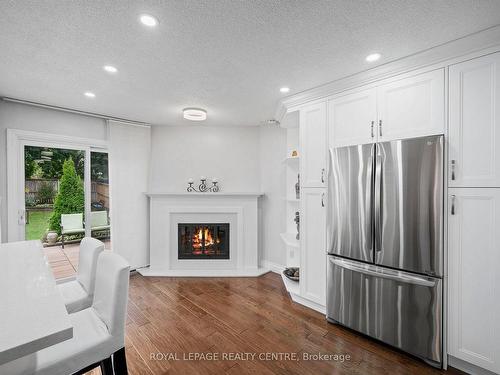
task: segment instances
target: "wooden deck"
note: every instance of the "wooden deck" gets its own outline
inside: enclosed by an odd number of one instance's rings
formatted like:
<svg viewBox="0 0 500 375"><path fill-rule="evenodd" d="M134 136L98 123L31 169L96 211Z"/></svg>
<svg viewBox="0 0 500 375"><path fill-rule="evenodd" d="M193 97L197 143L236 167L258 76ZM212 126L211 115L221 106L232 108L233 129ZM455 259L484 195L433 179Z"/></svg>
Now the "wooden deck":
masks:
<svg viewBox="0 0 500 375"><path fill-rule="evenodd" d="M63 250L61 246L45 247L44 252L53 271L55 278L58 279L74 276L78 267L79 249L79 243L72 243L70 244L66 244ZM104 241L106 249L110 249L111 245L110 241Z"/></svg>

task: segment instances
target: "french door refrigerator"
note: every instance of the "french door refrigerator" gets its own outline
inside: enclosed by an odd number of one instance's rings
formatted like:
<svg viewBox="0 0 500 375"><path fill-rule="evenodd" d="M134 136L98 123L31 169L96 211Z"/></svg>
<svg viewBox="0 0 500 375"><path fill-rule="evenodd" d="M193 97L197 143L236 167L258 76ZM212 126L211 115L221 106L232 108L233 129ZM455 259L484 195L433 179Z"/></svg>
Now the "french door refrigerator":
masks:
<svg viewBox="0 0 500 375"><path fill-rule="evenodd" d="M443 240L443 135L329 149L327 220L328 265L327 270L327 317L329 321L346 326L417 356L437 367L442 366L442 312Z"/></svg>

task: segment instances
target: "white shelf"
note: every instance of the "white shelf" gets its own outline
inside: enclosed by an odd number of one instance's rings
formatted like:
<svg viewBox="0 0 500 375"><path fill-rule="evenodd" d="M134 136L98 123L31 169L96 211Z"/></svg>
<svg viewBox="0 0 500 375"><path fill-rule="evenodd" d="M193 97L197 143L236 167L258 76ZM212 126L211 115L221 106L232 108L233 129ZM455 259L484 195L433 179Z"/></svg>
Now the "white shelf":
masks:
<svg viewBox="0 0 500 375"><path fill-rule="evenodd" d="M281 233L280 235L283 241L287 246L292 247L299 248L300 244L299 240L296 239L296 234L288 233Z"/></svg>
<svg viewBox="0 0 500 375"><path fill-rule="evenodd" d="M282 273L281 272L281 276L286 289L288 293L292 293L298 295L300 292L300 286L299 281L294 281L289 279Z"/></svg>
<svg viewBox="0 0 500 375"><path fill-rule="evenodd" d="M294 156L296 157L288 156L290 157L286 157L283 161L283 163L292 164L298 163L298 160L301 158L298 156Z"/></svg>

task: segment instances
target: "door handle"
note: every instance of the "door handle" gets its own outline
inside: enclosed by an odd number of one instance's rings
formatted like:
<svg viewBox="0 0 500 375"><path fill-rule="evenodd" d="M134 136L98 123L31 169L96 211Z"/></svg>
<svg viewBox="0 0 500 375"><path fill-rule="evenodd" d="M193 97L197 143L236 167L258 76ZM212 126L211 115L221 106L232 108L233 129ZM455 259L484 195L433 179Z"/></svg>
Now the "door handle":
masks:
<svg viewBox="0 0 500 375"><path fill-rule="evenodd" d="M325 207L324 199L325 193L322 193L321 198L321 206L324 207Z"/></svg>
<svg viewBox="0 0 500 375"><path fill-rule="evenodd" d="M455 207L456 195L451 195L451 215L455 215Z"/></svg>
<svg viewBox="0 0 500 375"><path fill-rule="evenodd" d="M21 225L25 225L26 223L26 211L22 209L19 209L18 212L18 224Z"/></svg>
<svg viewBox="0 0 500 375"><path fill-rule="evenodd" d="M325 168L322 168L321 173L321 182L324 183L325 181L325 177L324 179L325 175Z"/></svg>
<svg viewBox="0 0 500 375"><path fill-rule="evenodd" d="M451 180L455 180L455 174L456 160L452 159L451 162Z"/></svg>
<svg viewBox="0 0 500 375"><path fill-rule="evenodd" d="M374 138L374 121L371 121L371 138Z"/></svg>
<svg viewBox="0 0 500 375"><path fill-rule="evenodd" d="M379 136L382 137L382 120L379 120Z"/></svg>
<svg viewBox="0 0 500 375"><path fill-rule="evenodd" d="M400 282L428 287L435 287L436 281L435 280L421 276L411 275L401 271L389 270L370 265L359 264L346 260L333 257L329 257L330 262L342 268L358 273L360 273L378 278L382 278Z"/></svg>

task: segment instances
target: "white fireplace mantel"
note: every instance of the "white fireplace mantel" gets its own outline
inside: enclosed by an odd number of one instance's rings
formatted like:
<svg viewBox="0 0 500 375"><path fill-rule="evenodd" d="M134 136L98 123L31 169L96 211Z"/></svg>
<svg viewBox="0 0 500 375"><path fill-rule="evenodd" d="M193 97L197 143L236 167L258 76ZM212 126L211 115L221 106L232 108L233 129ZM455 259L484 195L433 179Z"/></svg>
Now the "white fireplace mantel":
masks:
<svg viewBox="0 0 500 375"><path fill-rule="evenodd" d="M228 192L206 193L184 192L146 192L150 202L150 266L137 271L145 276L214 277L259 276L269 270L259 267L258 234L258 199L264 194L260 192ZM177 226L183 222L198 222L202 223L217 222L226 222L230 224L230 259L226 260L220 259L178 259Z"/></svg>
<svg viewBox="0 0 500 375"><path fill-rule="evenodd" d="M207 192L209 193L186 192L146 192L145 194L149 197L175 196L203 197L201 198L209 197L234 196L239 197L237 196L246 197L244 196L253 197L259 197L265 194L261 192L219 192L215 193Z"/></svg>

